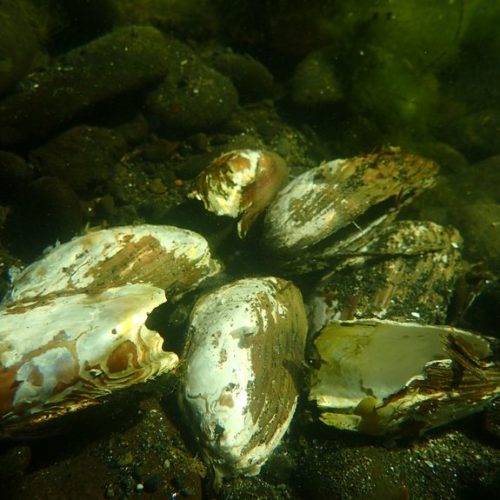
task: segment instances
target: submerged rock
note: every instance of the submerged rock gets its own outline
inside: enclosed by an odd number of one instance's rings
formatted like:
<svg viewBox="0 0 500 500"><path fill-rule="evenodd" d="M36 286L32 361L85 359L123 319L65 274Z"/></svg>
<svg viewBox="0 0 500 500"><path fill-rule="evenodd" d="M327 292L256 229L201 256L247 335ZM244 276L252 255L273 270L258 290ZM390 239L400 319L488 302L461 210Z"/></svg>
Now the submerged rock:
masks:
<svg viewBox="0 0 500 500"><path fill-rule="evenodd" d="M165 74L167 70L168 55L162 34L157 30L151 27L128 26L114 31L67 53L61 59L50 66L32 74L21 82L21 91L5 98L0 104L0 145L10 145L45 136L73 118L83 110L100 102L159 81Z"/></svg>

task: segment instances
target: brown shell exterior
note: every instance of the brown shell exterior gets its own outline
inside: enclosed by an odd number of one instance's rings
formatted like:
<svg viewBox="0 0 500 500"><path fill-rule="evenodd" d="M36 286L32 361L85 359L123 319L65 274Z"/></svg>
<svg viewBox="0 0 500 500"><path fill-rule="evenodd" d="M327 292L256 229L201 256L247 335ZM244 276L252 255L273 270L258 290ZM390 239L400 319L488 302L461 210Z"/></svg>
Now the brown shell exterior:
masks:
<svg viewBox="0 0 500 500"><path fill-rule="evenodd" d="M431 222L413 221L398 221L384 228L366 245L358 250L355 256L348 258L318 282L309 300L312 333L319 330L331 319L346 320L366 318L390 319L401 321L413 321L431 324L443 324L446 320L447 311L455 281L461 262L461 252L462 240L457 230L440 226Z"/></svg>
<svg viewBox="0 0 500 500"><path fill-rule="evenodd" d="M297 177L280 192L267 211L264 227L264 243L266 248L279 255L285 269L301 273L326 267L333 258L356 250L369 239L376 228L393 220L400 208L409 203L423 190L433 186L438 168L436 163L413 154L403 153L397 148L389 148L378 153L325 163Z"/></svg>

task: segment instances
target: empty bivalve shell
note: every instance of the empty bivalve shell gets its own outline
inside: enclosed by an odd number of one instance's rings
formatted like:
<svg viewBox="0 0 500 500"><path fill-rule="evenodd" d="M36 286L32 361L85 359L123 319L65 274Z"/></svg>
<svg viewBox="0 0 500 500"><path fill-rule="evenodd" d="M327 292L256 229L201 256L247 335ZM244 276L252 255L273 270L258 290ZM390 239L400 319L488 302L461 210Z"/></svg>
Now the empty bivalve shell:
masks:
<svg viewBox="0 0 500 500"><path fill-rule="evenodd" d="M163 337L145 326L148 314L158 306L193 289L205 279L219 271L220 266L211 256L206 240L194 232L169 226L142 225L121 227L91 232L51 249L39 260L29 266L15 279L11 290L0 309L0 424L4 435L17 431L31 430L37 424L102 401L101 397L173 369L178 361L176 353L162 351Z"/></svg>
<svg viewBox="0 0 500 500"><path fill-rule="evenodd" d="M192 231L171 226L139 225L135 226L124 226L89 232L66 243L58 245L47 251L43 257L29 266L16 277L7 299L9 304L21 300L30 300L45 295L54 295L75 293L85 291L94 293L112 287L133 283L147 283L167 290L169 299L196 287L203 280L219 271L221 267L211 256L207 241L200 235Z"/></svg>
<svg viewBox="0 0 500 500"><path fill-rule="evenodd" d="M31 304L12 305L0 310L0 418L1 434L8 435L11 429L27 430L34 425L97 403L102 396L172 370L178 363L177 354L162 350L163 338L144 326L149 312L165 301L164 290L145 284L131 284L90 295L82 293L49 297Z"/></svg>
<svg viewBox="0 0 500 500"><path fill-rule="evenodd" d="M395 222L379 230L367 244L362 247L351 257L345 259L315 285L307 301L311 335L315 333L332 320L344 320L373 318L434 324L444 324L456 277L460 268L462 240L457 230L430 222L405 220Z"/></svg>
<svg viewBox="0 0 500 500"><path fill-rule="evenodd" d="M211 464L218 478L238 474L255 475L286 432L295 410L298 395L297 376L303 362L307 327L303 302L299 290L290 282L273 277L242 279L220 288L199 299L192 311L186 353L186 370L183 378L180 399L193 431L200 443L206 460Z"/></svg>
<svg viewBox="0 0 500 500"><path fill-rule="evenodd" d="M482 410L488 402L500 394L500 365L489 359L492 354L490 339L457 328L388 321L360 320L343 322L333 322L323 329L315 341L318 359L317 368L312 370L309 399L315 402L323 422L341 429L353 430L374 435L397 434L418 434Z"/></svg>
<svg viewBox="0 0 500 500"><path fill-rule="evenodd" d="M395 147L378 153L327 162L298 176L280 191L267 210L264 220L263 242L266 249L279 256L279 262L284 269L299 273L323 268L327 266L330 260L343 252L352 252L370 236L377 227L393 220L399 209L414 199L417 194L434 185L438 166L433 162L412 154L404 153Z"/></svg>
<svg viewBox="0 0 500 500"><path fill-rule="evenodd" d="M196 188L190 196L202 201L206 209L218 215L224 215L234 218L241 216L237 227L239 236L243 239L259 214L267 207L283 184L286 179L288 171L285 161L278 155L270 151L243 149L225 153L214 160L196 177L195 184Z"/></svg>

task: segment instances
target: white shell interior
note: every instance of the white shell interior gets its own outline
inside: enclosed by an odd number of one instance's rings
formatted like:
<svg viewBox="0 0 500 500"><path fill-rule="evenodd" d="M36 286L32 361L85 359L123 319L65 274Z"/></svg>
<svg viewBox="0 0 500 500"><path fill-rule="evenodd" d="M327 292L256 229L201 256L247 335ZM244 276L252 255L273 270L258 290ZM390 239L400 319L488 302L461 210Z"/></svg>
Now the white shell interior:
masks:
<svg viewBox="0 0 500 500"><path fill-rule="evenodd" d="M473 346L474 350L487 356L490 350L487 340L471 333L449 327L427 326L417 324L367 320L350 322L332 323L324 328L315 342L319 355L323 362L319 370L313 372L310 399L315 400L319 407L343 410L353 410L367 395L381 401L403 389L414 379L423 377L426 364L440 360L446 363L449 357L445 349L447 337L450 333L457 335Z"/></svg>
<svg viewBox="0 0 500 500"><path fill-rule="evenodd" d="M97 295L76 294L54 297L30 304L15 305L0 310L0 363L4 370L14 370L17 386L12 406L22 404L32 412L41 410L36 405L49 405L57 401L64 404L64 398L76 391L84 398L87 391L90 398L110 392L114 388L145 380L159 373L171 370L178 362L177 354L161 350L163 341L159 334L148 329L144 326L148 313L165 301L164 290L145 284L132 284L121 287L111 288ZM112 357L121 345L131 345L133 352L120 358L118 370L108 366Z"/></svg>

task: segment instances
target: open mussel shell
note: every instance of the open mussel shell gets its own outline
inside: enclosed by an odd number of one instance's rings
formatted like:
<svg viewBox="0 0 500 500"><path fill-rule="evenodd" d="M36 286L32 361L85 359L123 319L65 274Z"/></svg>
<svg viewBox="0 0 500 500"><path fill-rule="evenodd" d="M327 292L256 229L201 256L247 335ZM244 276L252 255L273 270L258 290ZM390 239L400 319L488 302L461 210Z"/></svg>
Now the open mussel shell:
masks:
<svg viewBox="0 0 500 500"><path fill-rule="evenodd" d="M370 320L356 320L345 322L332 322L321 331L314 342L317 353L316 368L312 369L309 399L315 402L322 421L335 427L375 435L415 435L482 410L491 400L500 394L500 365L492 359L491 339L451 327Z"/></svg>
<svg viewBox="0 0 500 500"><path fill-rule="evenodd" d="M200 235L195 232L171 226L138 225L111 228L91 232L48 250L42 258L29 266L15 278L6 302L10 304L22 300L31 300L41 296L67 294L86 291L92 293L112 287L122 286L128 283L146 283L167 290L169 298L179 295L195 287L203 280L219 271L220 266L211 256L207 241Z"/></svg>
<svg viewBox="0 0 500 500"><path fill-rule="evenodd" d="M352 256L345 259L330 272L323 276L314 287L307 301L310 333L314 334L331 321L371 318L411 321L427 324L442 324L446 322L447 312L457 274L460 269L462 240L457 230L451 227L444 227L431 222L405 220L394 222L373 235L372 239Z"/></svg>
<svg viewBox="0 0 500 500"><path fill-rule="evenodd" d="M299 290L290 282L274 277L242 279L224 286L199 299L192 312L185 357L186 362L180 397L182 407L203 450L205 458L219 478L241 474L256 475L286 431L294 413L298 397L297 376L303 362L307 327L304 307Z"/></svg>
<svg viewBox="0 0 500 500"><path fill-rule="evenodd" d="M97 403L102 396L172 370L178 363L177 354L162 350L163 339L159 334L148 329L145 324L148 314L166 299L162 289L146 284L130 284L93 294L78 293L67 295L49 296L29 304L25 302L4 307L0 312L0 435L9 435L10 428L25 431L35 425Z"/></svg>
<svg viewBox="0 0 500 500"><path fill-rule="evenodd" d="M266 249L280 257L283 268L299 274L326 267L331 259L343 253L355 251L377 227L392 220L400 208L412 201L417 194L434 185L438 167L434 162L409 153L403 153L397 148L389 148L378 153L327 162L298 176L282 189L268 208L264 221L263 243Z"/></svg>
<svg viewBox="0 0 500 500"><path fill-rule="evenodd" d="M220 266L211 256L206 240L194 232L169 226L138 225L120 227L91 232L51 249L38 261L30 265L15 279L7 298L0 309L0 424L5 435L13 428L21 430L99 402L101 397L119 389L125 388L170 370L179 362L176 353L162 351L163 337L145 326L147 315L158 306L187 292L218 271Z"/></svg>
<svg viewBox="0 0 500 500"><path fill-rule="evenodd" d="M237 226L239 236L243 239L259 214L267 207L283 184L288 174L288 169L284 160L274 152L263 150L240 149L228 152L223 154L211 162L195 179L195 189L189 196L201 200L207 210L218 215L224 215L234 218L241 217Z"/></svg>

